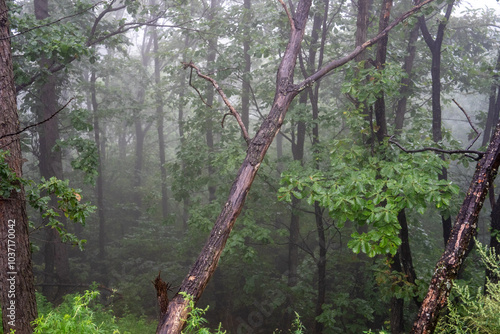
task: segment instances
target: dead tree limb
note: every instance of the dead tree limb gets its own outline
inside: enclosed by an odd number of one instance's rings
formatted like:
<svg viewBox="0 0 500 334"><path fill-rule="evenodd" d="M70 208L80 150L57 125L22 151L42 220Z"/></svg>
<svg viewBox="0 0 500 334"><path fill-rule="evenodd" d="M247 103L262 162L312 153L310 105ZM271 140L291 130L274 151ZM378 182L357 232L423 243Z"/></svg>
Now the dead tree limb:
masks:
<svg viewBox="0 0 500 334"><path fill-rule="evenodd" d="M480 151L474 150L446 150L438 148L430 147L425 147L418 149L413 150L409 150L404 147L399 143L397 141L393 140L393 136L392 135L389 139L389 143L393 144L399 147L400 149L406 153L418 153L427 151L431 151L446 154L475 154L477 155L476 159L475 157L470 157L473 159L477 161L481 159L485 153Z"/></svg>
<svg viewBox="0 0 500 334"><path fill-rule="evenodd" d="M468 191L457 217L452 231L444 252L442 256L438 262L426 296L418 313L417 319L414 324L411 333L415 334L426 333L432 333L435 329L440 312L447 306L447 299L453 284L453 281L457 275L464 260L471 240L476 233L478 216L487 194L489 187L493 182L500 164L500 121L497 125L495 132L486 152L478 163Z"/></svg>
<svg viewBox="0 0 500 334"><path fill-rule="evenodd" d="M237 122L241 129L243 137L248 144L250 140L247 130L239 114L229 101L229 100L222 89L218 84L215 79L212 78L207 75L203 74L198 67L191 62L187 63L183 62L182 63L185 69L188 68L194 69L199 77L200 77L211 83L223 100L226 105L229 109L232 116L234 116ZM225 115L222 122L222 127L225 117ZM201 98L201 94L196 90L200 96ZM190 82L191 85L191 79Z"/></svg>

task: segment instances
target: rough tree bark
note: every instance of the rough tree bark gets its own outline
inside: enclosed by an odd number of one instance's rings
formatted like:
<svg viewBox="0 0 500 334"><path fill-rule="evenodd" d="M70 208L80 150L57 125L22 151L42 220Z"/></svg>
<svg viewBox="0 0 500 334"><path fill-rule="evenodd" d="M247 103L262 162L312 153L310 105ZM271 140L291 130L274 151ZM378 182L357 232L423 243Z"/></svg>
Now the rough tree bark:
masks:
<svg viewBox="0 0 500 334"><path fill-rule="evenodd" d="M294 84L293 79L297 56L300 49L311 4L311 0L299 0L293 18L289 14L290 30L290 38L277 72L275 97L270 111L254 137L248 141L247 154L232 185L227 201L215 223L210 235L199 256L190 271L181 284L179 291L169 303L167 310L158 324L157 333L162 334L179 334L189 313L188 302L179 292L184 292L192 296L195 302L198 301L214 272L236 219L241 211L250 188L262 161L275 136L283 124L284 118L292 100L304 89L310 86L328 73L352 60L367 48L375 44L394 27L433 0L426 0L401 16L387 27L382 33L358 46L349 54L339 59L330 62L299 84Z"/></svg>
<svg viewBox="0 0 500 334"><path fill-rule="evenodd" d="M475 235L477 226L478 216L487 194L489 186L493 182L500 164L500 123L498 123L493 137L486 152L478 163L468 191L457 217L452 231L444 252L437 264L426 296L419 311L417 318L413 326L411 333L433 333L441 310L446 307L448 296L452 287L454 278L456 277L465 258L466 253L473 236Z"/></svg>
<svg viewBox="0 0 500 334"><path fill-rule="evenodd" d="M13 190L6 198L0 191L0 302L2 310L3 333L10 333L11 328L19 334L33 333L30 323L37 317L37 311L31 257L26 209L25 194L22 184L16 182L15 186L19 187L20 191ZM8 10L5 0L0 0L0 74L1 78L0 101L0 150L8 150L10 154L6 155L6 164L18 177L22 177L22 157L19 136L5 136L19 131L19 123L17 111L10 38L10 30L7 16Z"/></svg>

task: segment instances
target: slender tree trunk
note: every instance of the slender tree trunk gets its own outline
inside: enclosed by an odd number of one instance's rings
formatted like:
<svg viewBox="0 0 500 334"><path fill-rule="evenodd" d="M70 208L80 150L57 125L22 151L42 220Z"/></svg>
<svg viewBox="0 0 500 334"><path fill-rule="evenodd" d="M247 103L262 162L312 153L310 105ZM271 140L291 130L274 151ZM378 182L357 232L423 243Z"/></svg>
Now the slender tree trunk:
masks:
<svg viewBox="0 0 500 334"><path fill-rule="evenodd" d="M18 334L25 334L32 333L31 322L37 318L37 311L31 257L24 186L15 180L14 183L21 191L12 190L6 198L0 192L0 251L0 301L2 314L3 332L8 334L12 328ZM8 19L8 10L5 0L0 0L0 75L1 79L0 100L0 151L10 151L5 159L6 167L13 171L17 177L22 177L22 157L19 136L12 136L1 138L5 135L16 133L19 128L11 51L10 30Z"/></svg>
<svg viewBox="0 0 500 334"><path fill-rule="evenodd" d="M401 80L401 87L399 92L401 97L398 102L396 111L395 120L395 132L398 136L401 133L403 128L405 115L407 110L407 102L409 97L412 90L412 71L415 57L416 53L416 46L415 44L418 39L419 33L419 26L417 23L414 28L410 32L407 49L407 54L404 59L403 69L407 76Z"/></svg>
<svg viewBox="0 0 500 334"><path fill-rule="evenodd" d="M241 117L246 129L249 129L249 118L250 96L250 80L251 62L250 51L251 37L250 28L252 16L251 13L251 0L244 0L243 5L243 41L244 67L244 71L242 81L242 93L241 102L242 104Z"/></svg>
<svg viewBox="0 0 500 334"><path fill-rule="evenodd" d="M399 334L404 333L404 299L393 296L390 301L390 324L391 334ZM402 272L401 264L399 260L399 250L393 258L392 256L392 261L390 267L391 271ZM398 283L398 285L402 285L402 283Z"/></svg>
<svg viewBox="0 0 500 334"><path fill-rule="evenodd" d="M441 52L445 29L451 15L454 4L454 0L447 4L445 16L440 22L435 39L432 38L427 27L425 19L423 16L419 17L419 24L425 41L431 51L432 59L431 71L432 87L432 113L433 117L432 122L432 133L434 142L439 143L443 140L442 134L441 103L441 84L440 80L441 62ZM451 232L451 217L446 217L442 216L443 236L445 246ZM438 178L440 180L447 180L447 169L443 167L442 172Z"/></svg>
<svg viewBox="0 0 500 334"><path fill-rule="evenodd" d="M468 191L463 203L457 216L453 229L443 254L437 264L426 296L419 311L411 333L433 333L441 310L445 308L447 304L447 299L455 279L461 267L472 239L476 233L478 216L487 194L489 186L494 181L500 162L500 122L496 128L495 133L490 143L486 152L478 163Z"/></svg>
<svg viewBox="0 0 500 334"><path fill-rule="evenodd" d="M92 70L90 80L91 101L93 114L94 139L96 144L98 161L97 170L98 174L97 176L95 194L96 192L98 222L99 226L98 253L96 260L97 270L103 283L107 285L108 277L106 262L106 222L104 198L104 191L105 183L103 173L103 161L102 157L103 153L101 149L102 145L100 136L101 134L98 111L99 107L97 100L97 94L95 84L97 80L95 70Z"/></svg>
<svg viewBox="0 0 500 334"><path fill-rule="evenodd" d="M138 91L136 105L133 112L135 133L135 159L133 183L134 191L134 202L138 209L136 213L138 219L142 211L142 193L141 188L143 184L144 145L146 136L152 123L148 123L144 124L141 115L141 109L143 108L146 95L146 74L142 74L144 78L140 78L144 80ZM143 69L146 69L150 63L151 57L150 53L153 40L148 34L148 29L146 29L144 33L142 49L141 50L141 58Z"/></svg>
<svg viewBox="0 0 500 334"><path fill-rule="evenodd" d="M208 185L209 199L208 197L209 202L213 202L216 198L216 186L212 182L212 176L215 172L211 160L211 156L214 150L213 118L213 113L209 112L206 116L206 123L205 134L209 154L208 165L209 184ZM218 40L216 36L213 37L208 40L208 48L206 62L207 60L207 67L210 68L214 65L216 58L217 46ZM212 21L215 17L215 13L219 7L219 0L211 0L211 5L207 17L208 21ZM206 103L211 106L214 104L214 90L211 84L207 82L206 97Z"/></svg>
<svg viewBox="0 0 500 334"><path fill-rule="evenodd" d="M178 117L178 125L180 142L182 147L185 143L184 130L184 115L185 95L185 91L187 87L186 73L181 73L179 88L180 89L179 94ZM188 209L190 205L190 200L188 196L183 197L183 209L182 220L184 229L187 230L187 223L189 216ZM186 51L189 45L189 35L186 35L184 42L183 62L187 62L187 55ZM184 161L182 161L182 170L186 171L188 167Z"/></svg>
<svg viewBox="0 0 500 334"><path fill-rule="evenodd" d="M298 281L299 248L300 236L300 217L299 208L302 201L293 197L291 208L292 206L290 221L288 246L289 244L288 255L288 287L291 288L297 285ZM305 121L299 121L296 125L296 129L292 133L292 153L294 161L298 161L302 164L303 163L306 126ZM290 328L294 317L293 313L287 312L284 318L284 328ZM286 305L292 309L294 308L294 299L290 288L287 297ZM307 101L307 93L305 90L300 96L299 105L305 105Z"/></svg>
<svg viewBox="0 0 500 334"><path fill-rule="evenodd" d="M387 135L387 126L385 102L384 92L382 91L380 96L375 102L375 114L377 126L378 128L376 132L377 140L381 144ZM378 70L381 70L385 67L388 41L388 36L383 37L377 45L376 60L376 65ZM388 26L392 7L392 0L383 0L381 9L380 13L379 24L379 33L381 32Z"/></svg>
<svg viewBox="0 0 500 334"><path fill-rule="evenodd" d="M161 62L159 54L158 39L157 28L153 26L153 33L154 71L155 83L156 93L155 91L156 105L157 128L159 147L160 173L161 192L162 196L161 198L162 216L165 221L168 216L168 204L167 181L167 171L165 165L166 161L165 152L164 125L163 95L162 93L160 73L161 69Z"/></svg>

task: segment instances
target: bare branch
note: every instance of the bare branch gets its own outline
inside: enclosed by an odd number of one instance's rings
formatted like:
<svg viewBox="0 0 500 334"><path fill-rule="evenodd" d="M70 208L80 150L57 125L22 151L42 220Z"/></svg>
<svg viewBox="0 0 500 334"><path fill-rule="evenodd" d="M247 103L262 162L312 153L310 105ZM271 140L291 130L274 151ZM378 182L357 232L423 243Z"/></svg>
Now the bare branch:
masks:
<svg viewBox="0 0 500 334"><path fill-rule="evenodd" d="M70 102L75 98L73 97L63 106L46 119L37 123L29 125L18 131L14 133L7 134L0 136L0 140L1 139L8 137L15 136L20 134L31 128L38 126L49 121L54 117L60 112L68 106ZM5 145L1 147L0 148L6 147L7 146L11 144L11 143L16 140L12 140L12 141Z"/></svg>
<svg viewBox="0 0 500 334"><path fill-rule="evenodd" d="M283 0L277 0L280 2L284 9L289 20L290 25L292 30L295 30L295 27L294 22L290 13L286 5Z"/></svg>
<svg viewBox="0 0 500 334"><path fill-rule="evenodd" d="M467 156L477 161L479 161L485 153L480 151L474 150L446 150L438 148L429 147L425 147L420 149L412 150L408 150L401 145L401 144L394 140L393 139L394 135L389 138L389 143L394 144L400 148L400 149L406 153L418 153L428 151L432 151L445 154L476 154L477 156L478 157Z"/></svg>
<svg viewBox="0 0 500 334"><path fill-rule="evenodd" d="M481 134L475 127L472 122L468 114L467 113L459 103L454 99L451 100L459 107L459 108L464 114L466 117L471 127L478 135Z"/></svg>
<svg viewBox="0 0 500 334"><path fill-rule="evenodd" d="M198 67L191 62L187 63L183 62L182 63L185 69L190 68L196 71L198 76L210 82L219 94L230 111L230 114L235 117L241 129L244 138L248 145L250 139L248 133L239 114L229 101L227 97L216 81L212 78L206 75L202 74ZM224 119L226 115L224 115L222 122L222 127L223 125ZM191 81L190 84L191 86Z"/></svg>
<svg viewBox="0 0 500 334"><path fill-rule="evenodd" d="M470 149L481 135L481 132L478 131L473 124L468 114L467 113L458 102L454 99L451 100L459 107L466 117L472 129L476 132L476 136L475 138L468 147L467 149Z"/></svg>
<svg viewBox="0 0 500 334"><path fill-rule="evenodd" d="M189 85L198 93L198 95L203 103L207 106L211 108L213 107L207 103L204 99L199 91L192 83L192 76L193 68L191 68L190 73L189 81Z"/></svg>

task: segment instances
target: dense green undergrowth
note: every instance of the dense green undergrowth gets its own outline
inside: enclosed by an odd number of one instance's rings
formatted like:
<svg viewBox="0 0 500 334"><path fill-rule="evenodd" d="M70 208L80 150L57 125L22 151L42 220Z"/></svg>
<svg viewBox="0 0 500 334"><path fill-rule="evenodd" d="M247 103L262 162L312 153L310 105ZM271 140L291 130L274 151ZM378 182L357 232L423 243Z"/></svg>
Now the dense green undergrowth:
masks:
<svg viewBox="0 0 500 334"><path fill-rule="evenodd" d="M39 317L34 322L36 326L34 334L42 334L117 334L155 333L157 322L145 317L129 314L119 318L115 317L111 309L105 307L95 299L99 297L99 292L95 290L89 290L81 294L71 294L64 297L64 301L59 306L55 307L49 302L42 295L37 293L37 301ZM0 333L3 333L1 326Z"/></svg>

